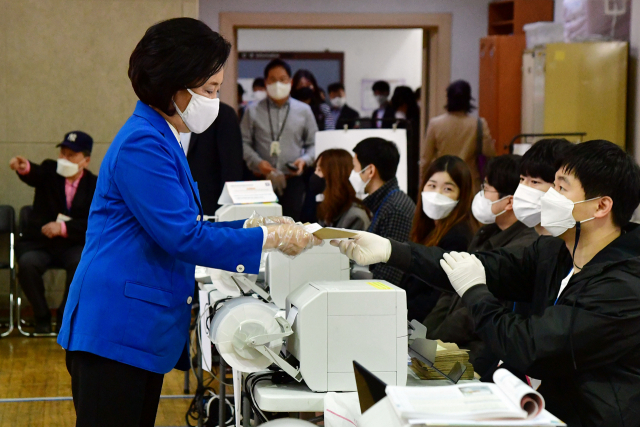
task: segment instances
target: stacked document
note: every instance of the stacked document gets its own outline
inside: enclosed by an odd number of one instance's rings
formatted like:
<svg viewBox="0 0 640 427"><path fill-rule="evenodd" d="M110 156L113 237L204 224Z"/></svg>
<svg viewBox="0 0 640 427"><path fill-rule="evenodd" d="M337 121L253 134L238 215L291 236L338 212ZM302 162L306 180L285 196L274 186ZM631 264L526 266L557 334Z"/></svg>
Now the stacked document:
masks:
<svg viewBox="0 0 640 427"><path fill-rule="evenodd" d="M460 379L465 380L470 380L474 378L474 372L473 367L469 361L468 350L462 350L454 343L443 343L439 340L434 365L440 371L446 373L450 372L456 362L460 362L461 364L466 366L466 370ZM421 380L444 380L445 378L434 369L427 366L416 358L412 358L411 368Z"/></svg>
<svg viewBox="0 0 640 427"><path fill-rule="evenodd" d="M406 424L436 426L472 426L479 425L502 426L561 426L565 424L544 410L544 400L542 396L505 369L498 369L494 374L494 383L468 383L449 386L429 387L410 387L390 386L386 387L386 393L395 412Z"/></svg>

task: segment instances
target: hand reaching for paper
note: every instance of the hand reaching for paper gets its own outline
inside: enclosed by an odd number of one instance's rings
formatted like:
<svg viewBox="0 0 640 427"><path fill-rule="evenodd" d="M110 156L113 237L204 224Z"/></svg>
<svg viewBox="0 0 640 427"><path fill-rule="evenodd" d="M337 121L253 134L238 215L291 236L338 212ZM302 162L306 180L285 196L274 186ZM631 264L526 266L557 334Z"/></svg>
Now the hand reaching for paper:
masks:
<svg viewBox="0 0 640 427"><path fill-rule="evenodd" d="M447 275L453 287L460 297L469 289L474 286L482 284L486 284L486 277L484 267L480 260L473 255L463 252L452 252L444 254L444 259L440 261L441 266Z"/></svg>
<svg viewBox="0 0 640 427"><path fill-rule="evenodd" d="M391 254L391 244L389 240L372 233L364 232L358 232L356 236L351 240L333 240L329 243L333 246L339 247L341 252L361 266L366 266L379 263L387 262Z"/></svg>
<svg viewBox="0 0 640 427"><path fill-rule="evenodd" d="M295 224L280 224L276 225L267 225L267 238L263 247L263 251L276 249L290 256L296 256L315 246L321 245L324 242L306 230L303 226Z"/></svg>

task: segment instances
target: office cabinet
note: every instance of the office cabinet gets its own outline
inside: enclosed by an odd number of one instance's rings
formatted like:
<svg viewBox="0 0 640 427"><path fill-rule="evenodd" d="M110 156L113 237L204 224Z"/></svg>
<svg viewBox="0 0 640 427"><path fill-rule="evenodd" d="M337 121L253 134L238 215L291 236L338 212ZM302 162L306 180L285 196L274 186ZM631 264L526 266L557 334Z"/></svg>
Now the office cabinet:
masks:
<svg viewBox="0 0 640 427"><path fill-rule="evenodd" d="M488 35L519 35L524 34L523 25L530 23L544 21L553 21L554 7L554 0L502 0L489 3L489 10Z"/></svg>
<svg viewBox="0 0 640 427"><path fill-rule="evenodd" d="M614 142L624 148L626 141L626 119L628 56L628 42L586 42L584 43L554 43L524 54L524 64L532 63L532 67L523 66L522 109L522 133L553 133L586 132L585 140L604 139Z"/></svg>
<svg viewBox="0 0 640 427"><path fill-rule="evenodd" d="M478 100L479 115L486 119L491 133L496 142L496 151L498 155L508 153L508 144L513 137L520 133L521 125L522 90L522 56L525 46L525 35L515 35L511 36L490 36L480 40L480 76Z"/></svg>

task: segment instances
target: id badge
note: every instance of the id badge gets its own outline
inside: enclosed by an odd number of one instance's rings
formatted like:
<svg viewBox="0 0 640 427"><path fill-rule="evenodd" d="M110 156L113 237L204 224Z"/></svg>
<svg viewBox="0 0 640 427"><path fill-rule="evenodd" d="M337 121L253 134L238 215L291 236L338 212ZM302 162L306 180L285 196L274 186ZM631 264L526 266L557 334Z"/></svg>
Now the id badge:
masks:
<svg viewBox="0 0 640 427"><path fill-rule="evenodd" d="M278 156L281 154L281 150L279 141L274 141L271 143L270 150L270 154L273 158L273 156Z"/></svg>

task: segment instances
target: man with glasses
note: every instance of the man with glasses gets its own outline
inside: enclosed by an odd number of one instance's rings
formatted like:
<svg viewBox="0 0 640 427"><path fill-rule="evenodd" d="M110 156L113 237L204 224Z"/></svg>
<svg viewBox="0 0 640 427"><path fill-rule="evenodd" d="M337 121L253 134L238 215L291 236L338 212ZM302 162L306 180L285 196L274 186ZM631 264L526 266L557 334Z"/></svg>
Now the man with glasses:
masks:
<svg viewBox="0 0 640 427"><path fill-rule="evenodd" d="M241 122L244 154L244 160L255 175L263 179L270 179L279 195L284 215L299 220L305 191L305 184L302 174L305 167L313 164L315 153L315 134L318 129L312 110L308 105L290 97L292 72L290 65L279 59L274 59L265 68L264 72L267 94L267 98L247 106L246 110Z"/></svg>

